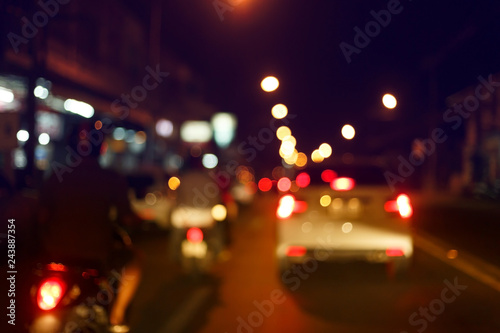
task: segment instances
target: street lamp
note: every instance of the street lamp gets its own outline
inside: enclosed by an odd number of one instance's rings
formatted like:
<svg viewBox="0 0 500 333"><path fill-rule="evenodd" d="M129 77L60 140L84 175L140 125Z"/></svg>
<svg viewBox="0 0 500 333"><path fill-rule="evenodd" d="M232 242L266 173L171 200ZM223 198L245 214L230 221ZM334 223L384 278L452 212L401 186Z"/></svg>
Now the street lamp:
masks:
<svg viewBox="0 0 500 333"><path fill-rule="evenodd" d="M355 137L355 130L352 125L347 124L343 126L341 131L342 135L345 139L350 140Z"/></svg>
<svg viewBox="0 0 500 333"><path fill-rule="evenodd" d="M261 88L266 92L270 92L274 91L278 88L279 84L279 82L277 78L273 76L268 76L262 80L261 83Z"/></svg>
<svg viewBox="0 0 500 333"><path fill-rule="evenodd" d="M393 109L396 107L397 103L397 101L395 97L391 94L385 94L382 98L382 102L385 107L389 109Z"/></svg>

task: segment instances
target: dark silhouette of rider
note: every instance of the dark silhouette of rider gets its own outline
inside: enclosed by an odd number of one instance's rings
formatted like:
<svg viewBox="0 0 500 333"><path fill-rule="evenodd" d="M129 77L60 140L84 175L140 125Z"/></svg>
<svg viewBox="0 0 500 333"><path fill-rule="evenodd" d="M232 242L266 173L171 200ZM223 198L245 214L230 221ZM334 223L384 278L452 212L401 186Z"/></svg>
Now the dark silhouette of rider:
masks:
<svg viewBox="0 0 500 333"><path fill-rule="evenodd" d="M139 283L141 272L139 260L136 252L125 253L118 254L114 248L114 223L129 225L140 222L139 218L132 212L128 198L128 185L125 178L113 171L104 169L99 165L98 158L101 151L102 135L99 143L91 139L88 133L97 133L95 129L91 129L87 126L81 126L70 135L68 151L79 154L79 163L74 163L68 167L63 175L52 174L41 189L39 219L43 235L42 240L43 247L51 260L90 261L98 261L108 269L114 268L114 264L121 260L126 262L122 271L123 275L110 315L110 324L115 325L123 325L125 312L134 295Z"/></svg>

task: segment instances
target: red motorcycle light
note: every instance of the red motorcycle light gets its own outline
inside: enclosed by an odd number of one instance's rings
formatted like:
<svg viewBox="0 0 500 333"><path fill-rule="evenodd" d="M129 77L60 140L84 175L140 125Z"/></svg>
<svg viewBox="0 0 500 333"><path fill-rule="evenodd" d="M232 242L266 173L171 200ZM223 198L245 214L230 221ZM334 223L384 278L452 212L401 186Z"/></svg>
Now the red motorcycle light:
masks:
<svg viewBox="0 0 500 333"><path fill-rule="evenodd" d="M188 241L192 243L199 243L203 241L203 233L201 229L195 227L188 229L186 236Z"/></svg>
<svg viewBox="0 0 500 333"><path fill-rule="evenodd" d="M55 278L49 278L43 282L40 286L38 290L37 297L37 303L40 309L45 310L50 310L56 307L62 298L65 291L66 287L65 283L59 279Z"/></svg>

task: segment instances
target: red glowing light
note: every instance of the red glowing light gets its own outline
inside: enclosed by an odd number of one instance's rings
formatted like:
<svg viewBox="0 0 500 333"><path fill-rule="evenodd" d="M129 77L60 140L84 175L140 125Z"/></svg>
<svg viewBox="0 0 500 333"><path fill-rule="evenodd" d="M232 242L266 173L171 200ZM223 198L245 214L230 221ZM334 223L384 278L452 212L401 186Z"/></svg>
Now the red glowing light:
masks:
<svg viewBox="0 0 500 333"><path fill-rule="evenodd" d="M404 256L404 252L399 248L390 248L386 249L386 255L389 257L397 257Z"/></svg>
<svg viewBox="0 0 500 333"><path fill-rule="evenodd" d="M40 309L45 310L50 310L56 307L60 301L65 291L66 287L64 282L56 278L51 278L44 281L40 286L38 290L37 297L37 303Z"/></svg>
<svg viewBox="0 0 500 333"><path fill-rule="evenodd" d="M290 179L286 177L283 177L278 181L277 186L280 191L285 192L289 190L290 190L291 186L291 181Z"/></svg>
<svg viewBox="0 0 500 333"><path fill-rule="evenodd" d="M199 243L203 241L203 233L200 228L193 227L188 230L186 236L188 241L192 243Z"/></svg>
<svg viewBox="0 0 500 333"><path fill-rule="evenodd" d="M287 256L292 257L299 257L304 256L307 252L307 251L306 247L302 246L289 246L287 249Z"/></svg>
<svg viewBox="0 0 500 333"><path fill-rule="evenodd" d="M268 178L263 178L259 180L258 185L259 190L263 192L267 192L267 191L271 190L273 184L271 180Z"/></svg>
<svg viewBox="0 0 500 333"><path fill-rule="evenodd" d="M296 176L296 183L300 188L304 188L308 186L310 183L310 176L305 172L303 172Z"/></svg>
<svg viewBox="0 0 500 333"><path fill-rule="evenodd" d="M329 169L325 169L321 174L321 179L325 182L330 183L337 177L337 173L334 171Z"/></svg>

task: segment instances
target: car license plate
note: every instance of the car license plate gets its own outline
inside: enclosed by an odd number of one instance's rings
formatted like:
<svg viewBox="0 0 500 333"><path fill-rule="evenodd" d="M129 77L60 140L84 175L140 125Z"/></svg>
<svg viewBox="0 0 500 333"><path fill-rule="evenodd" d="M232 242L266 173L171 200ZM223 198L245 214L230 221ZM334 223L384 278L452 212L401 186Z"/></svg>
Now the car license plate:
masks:
<svg viewBox="0 0 500 333"><path fill-rule="evenodd" d="M207 250L207 245L205 241L200 242L198 243L194 243L187 240L182 241L182 253L185 257L189 257L202 258L206 256Z"/></svg>

